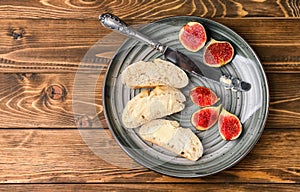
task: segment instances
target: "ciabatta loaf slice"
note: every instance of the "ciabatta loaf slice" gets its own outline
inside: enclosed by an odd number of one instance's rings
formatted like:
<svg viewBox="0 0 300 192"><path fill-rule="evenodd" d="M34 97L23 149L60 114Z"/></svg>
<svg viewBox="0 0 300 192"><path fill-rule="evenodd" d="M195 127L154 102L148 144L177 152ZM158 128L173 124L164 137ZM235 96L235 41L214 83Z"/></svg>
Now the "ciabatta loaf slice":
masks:
<svg viewBox="0 0 300 192"><path fill-rule="evenodd" d="M155 59L154 61L150 62L139 61L130 65L122 72L121 77L122 83L126 85L131 88L136 88L153 87L165 85L177 88L183 88L188 84L189 80L185 72L181 69L175 65L167 61L160 59Z"/></svg>
<svg viewBox="0 0 300 192"><path fill-rule="evenodd" d="M173 121L161 119L157 119L149 122L150 123L145 124L140 128L139 133L141 137L145 140L155 144L164 148L176 154L186 158L190 160L195 161L199 159L203 154L203 147L201 142L197 136L188 128L184 128L180 127L178 121Z"/></svg>
<svg viewBox="0 0 300 192"><path fill-rule="evenodd" d="M123 125L128 128L135 128L154 119L160 118L183 110L185 106L184 103L186 100L185 96L178 89L166 86L158 86L150 92L149 90L144 90L129 101L126 105L123 111L122 118Z"/></svg>

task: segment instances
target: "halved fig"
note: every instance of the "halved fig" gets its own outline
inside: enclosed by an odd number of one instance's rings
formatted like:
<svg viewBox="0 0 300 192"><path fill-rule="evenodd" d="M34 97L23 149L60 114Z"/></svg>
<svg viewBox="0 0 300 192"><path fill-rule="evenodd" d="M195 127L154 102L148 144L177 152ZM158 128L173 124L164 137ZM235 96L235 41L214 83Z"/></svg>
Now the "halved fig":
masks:
<svg viewBox="0 0 300 192"><path fill-rule="evenodd" d="M224 65L225 65L231 61L234 55L234 49L232 45L229 42L225 41L217 41L213 39L212 39L205 48L205 50L203 56L204 63L209 66L214 67L220 67Z"/></svg>
<svg viewBox="0 0 300 192"><path fill-rule="evenodd" d="M179 40L183 46L184 47L188 50L194 52L196 52L200 50L205 44L207 40L207 37L205 29L203 25L197 22L189 22L183 26L179 32Z"/></svg>
<svg viewBox="0 0 300 192"><path fill-rule="evenodd" d="M190 91L190 97L192 101L192 102L201 107L211 106L215 104L219 99L215 93L210 89L205 87L199 86L198 86L194 88Z"/></svg>
<svg viewBox="0 0 300 192"><path fill-rule="evenodd" d="M218 124L219 130L221 137L225 140L233 140L237 139L240 135L242 131L242 126L238 117L235 115L227 111L223 108L221 113L219 116Z"/></svg>
<svg viewBox="0 0 300 192"><path fill-rule="evenodd" d="M199 110L195 112L192 116L192 117L191 121L194 127L198 130L207 130L213 126L217 122L220 110L221 105L217 106L219 107L206 107Z"/></svg>

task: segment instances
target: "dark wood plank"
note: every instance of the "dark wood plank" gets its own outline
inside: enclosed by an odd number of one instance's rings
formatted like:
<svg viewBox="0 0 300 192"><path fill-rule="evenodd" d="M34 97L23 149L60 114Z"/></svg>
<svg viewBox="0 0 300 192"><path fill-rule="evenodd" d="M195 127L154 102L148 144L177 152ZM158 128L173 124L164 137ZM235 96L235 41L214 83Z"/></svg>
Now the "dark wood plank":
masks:
<svg viewBox="0 0 300 192"><path fill-rule="evenodd" d="M6 74L0 73L0 106L1 128L16 128L20 127L33 128L75 128L79 126L87 127L106 127L102 103L102 89L104 76L104 72L98 74L80 73L79 74L71 73L66 74L64 73L53 74L49 73L24 73L14 74L10 73ZM299 88L300 78L299 73L269 73L267 77L270 84L270 104L269 115L266 128L300 128L300 95Z"/></svg>
<svg viewBox="0 0 300 192"><path fill-rule="evenodd" d="M243 160L234 167L214 175L201 178L188 179L170 177L156 173L145 168L140 167L121 150L113 139L109 137L108 130L95 130L87 129L80 132L77 130L43 130L33 129L11 130L7 131L2 129L0 132L0 183L118 183L143 183L147 182L158 183L187 183L242 183L246 184L250 182L255 183L300 183L299 176L300 166L299 155L300 147L299 138L300 134L298 130L289 130L285 129L277 130L272 129L265 130L257 145L254 148ZM83 138L90 144L91 149L84 143ZM91 151L97 152L97 155Z"/></svg>
<svg viewBox="0 0 300 192"><path fill-rule="evenodd" d="M72 73L68 74L51 74L19 73L17 74L0 74L1 83L0 88L0 95L1 101L0 106L0 117L2 123L0 127L8 127L12 128L19 127L30 127L73 128L83 123L81 122L86 120L94 123L93 125L89 123L88 125L93 127L100 123L99 121L104 121L102 102L102 95L101 91L104 74L100 75L90 74L85 74L83 79L79 80L79 76L76 81L76 74Z"/></svg>
<svg viewBox="0 0 300 192"><path fill-rule="evenodd" d="M97 20L33 20L27 19L23 20L11 19L1 19L0 37L1 39L0 48L0 72L64 72L77 71L80 65L85 71L92 71L99 69L107 64L125 37L118 34L113 34L108 30L103 28ZM214 19L217 21L226 25L234 30L250 43L260 58L264 67L267 72L289 72L300 71L300 57L298 54L300 51L300 35L299 31L300 25L299 19L261 19ZM145 23L145 20L139 20L136 22ZM90 48L94 46L94 50Z"/></svg>
<svg viewBox="0 0 300 192"><path fill-rule="evenodd" d="M298 73L288 75L278 74L273 74L271 73L267 75L269 83L270 97L270 104L268 120L266 126L269 127L277 128L281 127L300 128L300 85L300 74Z"/></svg>
<svg viewBox="0 0 300 192"><path fill-rule="evenodd" d="M0 45L1 49L0 54L1 71L5 72L16 71L22 72L27 71L35 72L36 71L42 72L57 71L76 71L81 61L88 50L92 46L101 38L106 35L107 30L103 30L98 22L93 21L93 26L88 24L91 21L67 20L58 21L54 20L1 20L2 28L1 26L0 34L2 41ZM97 67L101 66L96 59L90 60L91 64L83 63L93 69L96 63Z"/></svg>
<svg viewBox="0 0 300 192"><path fill-rule="evenodd" d="M129 184L124 183L120 184L14 184L0 185L0 191L8 191L21 192L25 191L38 192L43 191L47 192L56 191L62 191L66 192L81 191L91 192L98 191L114 191L118 192L131 191L140 191L153 192L157 191L164 192L170 192L183 191L189 192L214 191L220 191L225 192L240 191L249 192L253 191L276 192L281 191L290 192L294 192L298 190L300 186L299 184L292 184L294 185L286 184L224 184L195 184L197 183L189 184L139 184Z"/></svg>
<svg viewBox="0 0 300 192"><path fill-rule="evenodd" d="M149 20L157 19L162 17L174 15L194 15L204 17L300 17L299 5L296 0L288 1L278 0L280 1L273 1L255 0L251 1L245 0L236 0L232 1L220 0L209 0L203 1L189 0L183 1L175 0L157 0L149 2L147 1L130 1L126 0L122 1L112 1L108 0L96 1L62 1L58 0L48 1L44 0L38 1L23 1L11 0L10 2L4 1L0 4L1 18L26 18L35 19L48 18L59 19L63 18L92 19L100 13L107 12L111 12L126 18Z"/></svg>

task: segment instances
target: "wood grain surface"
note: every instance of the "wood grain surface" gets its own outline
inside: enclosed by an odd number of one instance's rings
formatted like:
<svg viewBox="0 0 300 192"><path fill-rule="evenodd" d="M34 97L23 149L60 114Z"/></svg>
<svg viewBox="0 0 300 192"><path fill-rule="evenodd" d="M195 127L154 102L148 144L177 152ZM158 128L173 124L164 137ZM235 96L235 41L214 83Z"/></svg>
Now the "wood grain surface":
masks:
<svg viewBox="0 0 300 192"><path fill-rule="evenodd" d="M0 71L6 72L76 72L78 67L89 72L93 72L100 69L107 64L125 37L115 34L101 26L98 20L87 20L51 20L47 19L39 20L32 20L28 19L22 20L1 19L0 35L2 40L0 46ZM253 19L254 18L233 19L229 18L223 19L218 18L214 20L223 24L234 30L250 44L261 60L264 68L266 72L300 72L300 57L298 53L300 52L300 35L299 30L300 26L300 22L294 19L275 19L265 18ZM100 50L87 60L83 60L84 56L94 45ZM24 34L15 38L16 34ZM48 27L55 30L47 30Z"/></svg>
<svg viewBox="0 0 300 192"><path fill-rule="evenodd" d="M142 1L136 1L124 0L120 1L114 0L93 1L87 0L72 0L64 1L58 0L24 1L12 0L8 2L4 1L0 4L1 18L14 18L21 19L25 18L36 19L42 19L46 18L57 19L94 19L99 13L106 12L116 13L127 20L137 20L151 21L166 17L176 15L193 15L203 17L272 17L299 17L300 15L299 1L295 0L286 1L282 0L273 1L261 0L205 0L201 1L195 0L164 0Z"/></svg>
<svg viewBox="0 0 300 192"><path fill-rule="evenodd" d="M269 191L276 192L280 191L289 192L294 192L298 190L300 186L299 184L292 185L286 184L278 184L274 185L262 184L212 184L197 184L193 183L179 184L147 184L139 185L134 183L126 184L116 184L111 184L34 184L22 185L14 184L10 185L0 186L0 190L5 191L12 191L17 192L30 191L34 192L47 191L62 191L66 192L81 191L86 191L90 192L97 191L147 191L151 192L158 191L163 192L167 191L170 192L183 191L190 192L201 191L205 189L207 191L222 191L226 192L239 191L257 191L257 189L264 191Z"/></svg>
<svg viewBox="0 0 300 192"><path fill-rule="evenodd" d="M80 127L80 119L87 118L88 127L106 127L105 118L103 113L102 98L102 90L104 73L93 74L60 73L0 73L0 116L2 120L0 128L20 128L24 127L31 128L75 128ZM268 73L267 76L269 82L270 96L270 102L269 115L266 126L268 128L300 128L300 94L299 89L300 77L299 73Z"/></svg>
<svg viewBox="0 0 300 192"><path fill-rule="evenodd" d="M139 166L123 152L119 148L118 144L109 136L108 130L101 129L97 130L81 130L81 134L78 130L51 130L29 129L21 129L14 131L0 130L0 167L1 171L0 180L3 183L62 183L64 182L75 183L144 183L148 182L155 183L232 183L281 183L299 183L300 179L299 174L299 159L298 158L300 147L297 142L300 136L299 131L295 129L291 130L286 129L270 130L266 129L258 143L246 158L232 168L211 176L190 179L169 177ZM86 143L90 143L90 147L96 147L92 150L98 150L98 155L93 152ZM103 152L110 153L109 157Z"/></svg>
<svg viewBox="0 0 300 192"><path fill-rule="evenodd" d="M0 1L0 121L0 191L188 191L298 191L300 187L300 58L300 0L294 0L198 0L156 0L150 1L112 0L23 0ZM152 171L139 165L126 155L112 138L105 121L102 103L102 89L104 76L107 66L115 51L125 38L104 28L99 24L98 15L107 12L114 13L131 25L137 28L150 22L170 16L188 15L209 18L225 25L234 30L249 43L259 57L267 76L270 92L270 107L266 127L260 140L251 152L235 166L217 174L206 177L189 179L169 177Z"/></svg>

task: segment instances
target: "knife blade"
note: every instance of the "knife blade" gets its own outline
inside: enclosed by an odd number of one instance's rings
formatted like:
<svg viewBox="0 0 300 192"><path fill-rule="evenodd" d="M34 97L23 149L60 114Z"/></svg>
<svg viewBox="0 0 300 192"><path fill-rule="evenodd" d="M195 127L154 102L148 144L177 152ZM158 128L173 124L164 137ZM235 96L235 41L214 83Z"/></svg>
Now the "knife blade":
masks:
<svg viewBox="0 0 300 192"><path fill-rule="evenodd" d="M221 84L224 88L228 89L232 89L238 91L249 91L251 88L251 84L240 80L241 79L224 74L219 70L205 65L205 64L200 65L196 65L191 59L184 54L169 47L166 47L165 52L164 50L164 55L167 60L173 63L181 68L187 72L201 78L203 78L209 81L213 81L218 84Z"/></svg>
<svg viewBox="0 0 300 192"><path fill-rule="evenodd" d="M184 54L165 45L164 45L157 41L150 38L129 26L123 21L115 15L108 13L99 16L99 20L104 27L111 29L120 33L126 35L146 44L152 47L163 54L166 60L171 62L179 67L188 73L193 75L213 82L222 86L226 89L231 89L237 91L249 91L251 88L251 84L243 81L236 77L231 76L223 73L219 70L205 65L204 64L200 65L196 65L194 61Z"/></svg>

